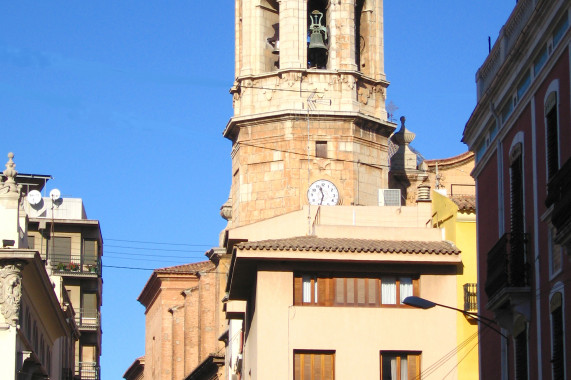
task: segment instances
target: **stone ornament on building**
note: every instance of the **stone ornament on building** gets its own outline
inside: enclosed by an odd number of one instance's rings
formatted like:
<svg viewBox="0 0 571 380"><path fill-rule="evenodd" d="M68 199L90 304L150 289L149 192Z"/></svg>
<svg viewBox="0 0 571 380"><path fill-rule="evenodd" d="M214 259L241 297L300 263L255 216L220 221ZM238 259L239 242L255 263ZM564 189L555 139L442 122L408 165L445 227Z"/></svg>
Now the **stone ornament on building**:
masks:
<svg viewBox="0 0 571 380"><path fill-rule="evenodd" d="M222 218L228 221L230 221L232 217L232 203L231 198L227 198L229 199L221 206L220 210L220 214Z"/></svg>
<svg viewBox="0 0 571 380"><path fill-rule="evenodd" d="M16 165L13 160L14 155L11 151L8 155L8 161L5 166L7 168L3 171L3 175L7 178L0 186L0 194L7 194L12 192L15 193L19 192L20 186L16 183L15 178L18 172L14 169Z"/></svg>
<svg viewBox="0 0 571 380"><path fill-rule="evenodd" d="M19 321L19 314L22 290L22 271L24 266L24 262L12 261L0 266L0 310L7 324L11 326L16 327Z"/></svg>

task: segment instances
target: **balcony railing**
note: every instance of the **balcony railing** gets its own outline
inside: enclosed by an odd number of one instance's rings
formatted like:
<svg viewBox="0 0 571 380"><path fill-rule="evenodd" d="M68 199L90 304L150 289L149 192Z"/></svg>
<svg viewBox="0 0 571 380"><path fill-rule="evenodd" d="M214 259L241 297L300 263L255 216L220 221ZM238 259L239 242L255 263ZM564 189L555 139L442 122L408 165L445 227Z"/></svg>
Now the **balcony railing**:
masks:
<svg viewBox="0 0 571 380"><path fill-rule="evenodd" d="M96 259L85 257L81 255L50 255L50 259L54 272L58 272L64 274L77 275L75 274L101 276L101 258Z"/></svg>
<svg viewBox="0 0 571 380"><path fill-rule="evenodd" d="M486 293L490 299L500 291L505 288L512 287L526 287L529 283L528 266L525 259L527 251L528 234L522 233L506 233L502 237L488 253L487 262L487 280L485 286Z"/></svg>
<svg viewBox="0 0 571 380"><path fill-rule="evenodd" d="M100 374L99 376L100 369L96 362L80 362L76 364L75 374L76 378L83 380L100 380Z"/></svg>
<svg viewBox="0 0 571 380"><path fill-rule="evenodd" d="M464 311L468 312L477 313L478 309L477 302L478 302L477 291L477 283L467 283L463 285L464 291Z"/></svg>
<svg viewBox="0 0 571 380"><path fill-rule="evenodd" d="M78 328L86 330L96 330L100 325L100 313L98 310L94 309L78 308L80 309L76 310L75 319Z"/></svg>
<svg viewBox="0 0 571 380"><path fill-rule="evenodd" d="M569 158L554 176L549 180L547 191L547 197L545 203L547 207L554 205L554 207L551 220L555 228L559 229L567 224L571 221L571 158Z"/></svg>

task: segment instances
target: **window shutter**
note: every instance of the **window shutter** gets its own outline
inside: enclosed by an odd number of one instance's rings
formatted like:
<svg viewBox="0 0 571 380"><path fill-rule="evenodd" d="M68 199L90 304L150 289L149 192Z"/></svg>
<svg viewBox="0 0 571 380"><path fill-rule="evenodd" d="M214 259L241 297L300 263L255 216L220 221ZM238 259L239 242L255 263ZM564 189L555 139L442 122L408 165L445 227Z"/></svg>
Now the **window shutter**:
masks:
<svg viewBox="0 0 571 380"><path fill-rule="evenodd" d="M510 166L510 194L511 200L510 204L511 208L511 230L512 234L518 234L523 233L523 186L522 163L522 157L521 154L514 158Z"/></svg>
<svg viewBox="0 0 571 380"><path fill-rule="evenodd" d="M556 173L559 168L558 155L559 145L557 131L557 97L556 92L552 92L548 97L546 104L546 136L547 162L548 178L552 178Z"/></svg>
<svg viewBox="0 0 571 380"><path fill-rule="evenodd" d="M563 329L562 310L561 305L551 312L552 318L552 357L553 379L556 380L564 380L564 370Z"/></svg>
<svg viewBox="0 0 571 380"><path fill-rule="evenodd" d="M355 279L353 278L347 278L347 288L346 303L351 305L355 303Z"/></svg>
<svg viewBox="0 0 571 380"><path fill-rule="evenodd" d="M525 328L520 334L515 337L515 380L528 380L527 371L527 331Z"/></svg>
<svg viewBox="0 0 571 380"><path fill-rule="evenodd" d="M344 292L345 294L345 289L344 282L345 284L345 279L341 278L336 278L335 281L335 295L336 293L335 299L335 303L339 305L341 305L345 303L345 299Z"/></svg>
<svg viewBox="0 0 571 380"><path fill-rule="evenodd" d="M330 353L332 354L325 354L324 357L324 373L323 380L334 380L334 354Z"/></svg>
<svg viewBox="0 0 571 380"><path fill-rule="evenodd" d="M312 380L321 380L322 378L322 366L324 358L325 355L321 354L317 354L313 355L313 375Z"/></svg>
<svg viewBox="0 0 571 380"><path fill-rule="evenodd" d="M53 254L58 261L63 262L67 262L67 263L71 262L71 237L53 237Z"/></svg>
<svg viewBox="0 0 571 380"><path fill-rule="evenodd" d="M378 300L377 294L378 284L378 280L376 279L369 278L368 280L367 278L368 284L368 302L370 306L378 305L377 298Z"/></svg>
<svg viewBox="0 0 571 380"><path fill-rule="evenodd" d="M295 353L294 356L294 379L299 380L303 379L302 378L301 371L301 354L297 353Z"/></svg>
<svg viewBox="0 0 571 380"><path fill-rule="evenodd" d="M411 379L418 379L420 375L420 355L409 355L407 356L408 368L408 378Z"/></svg>
<svg viewBox="0 0 571 380"><path fill-rule="evenodd" d="M365 295L366 295L365 279L363 278L358 278L357 280L356 278L357 286L357 303L360 305L364 305L366 301Z"/></svg>
<svg viewBox="0 0 571 380"><path fill-rule="evenodd" d="M317 280L318 294L318 305L323 306L327 305L327 279L325 278L318 278Z"/></svg>
<svg viewBox="0 0 571 380"><path fill-rule="evenodd" d="M85 239L83 243L83 256L84 264L93 264L91 265L97 264L98 250L98 245L96 240L89 240Z"/></svg>
<svg viewBox="0 0 571 380"><path fill-rule="evenodd" d="M295 278L294 276L294 305L298 306L303 304L302 303L302 279L300 276L296 276Z"/></svg>

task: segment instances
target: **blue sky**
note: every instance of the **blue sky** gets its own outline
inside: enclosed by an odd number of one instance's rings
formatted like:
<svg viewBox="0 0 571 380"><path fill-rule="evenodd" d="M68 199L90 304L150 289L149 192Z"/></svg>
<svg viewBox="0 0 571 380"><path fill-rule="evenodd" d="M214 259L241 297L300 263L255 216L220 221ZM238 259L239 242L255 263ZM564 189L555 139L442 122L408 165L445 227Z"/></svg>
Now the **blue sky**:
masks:
<svg viewBox="0 0 571 380"><path fill-rule="evenodd" d="M221 134L232 113L232 102L228 91L234 80L234 2L227 0L218 4L196 0L96 1L37 1L21 0L0 2L0 159L13 150L19 172L53 175L47 189L58 187L64 196L83 197L88 217L100 220L105 243L104 264L102 378L119 379L135 358L144 354L144 309L136 299L152 271L114 267L155 268L202 260L206 249L216 245L225 221L218 214L228 195L230 183L230 144ZM463 128L475 104L475 72L488 54L488 35L494 41L516 2L512 0L396 0L385 0L385 72L391 84L386 97L399 107L394 115L407 117L407 127L418 135L412 145L427 158L445 158L467 150L460 141Z"/></svg>

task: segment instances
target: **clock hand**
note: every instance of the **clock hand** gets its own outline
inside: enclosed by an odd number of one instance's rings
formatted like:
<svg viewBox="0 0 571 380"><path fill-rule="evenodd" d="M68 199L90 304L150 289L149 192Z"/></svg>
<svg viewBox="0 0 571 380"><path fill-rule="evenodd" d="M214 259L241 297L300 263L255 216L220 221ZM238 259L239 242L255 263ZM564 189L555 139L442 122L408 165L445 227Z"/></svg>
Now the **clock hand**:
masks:
<svg viewBox="0 0 571 380"><path fill-rule="evenodd" d="M320 204L321 205L323 204L324 194L322 187L319 188L322 195L321 197Z"/></svg>

